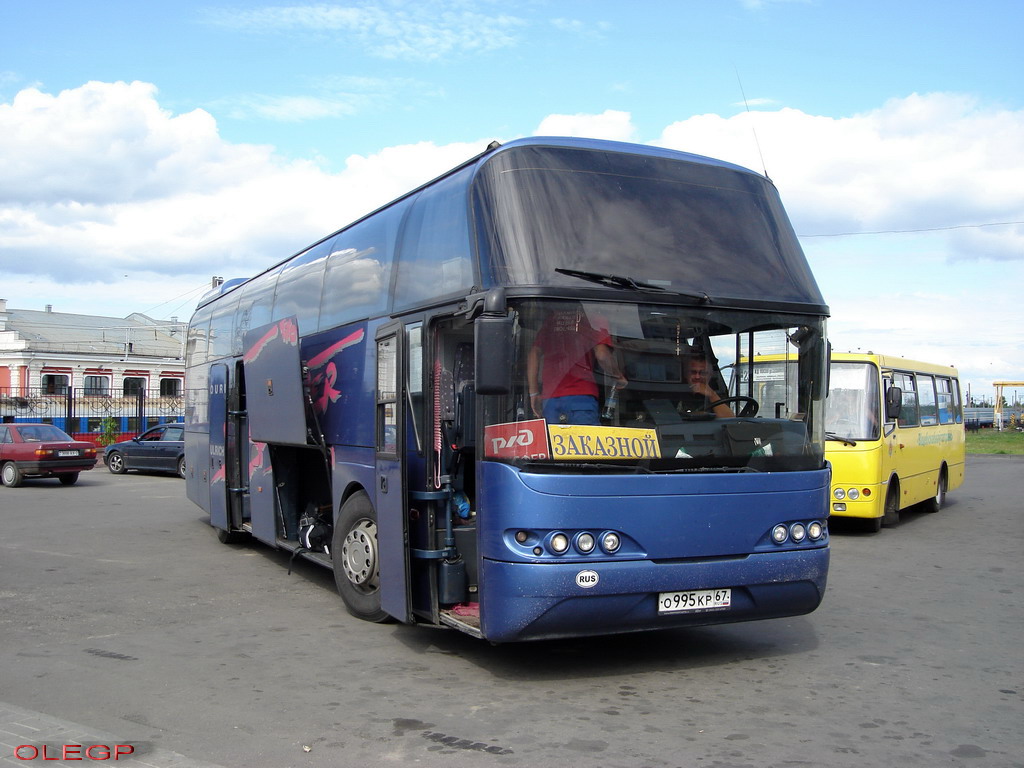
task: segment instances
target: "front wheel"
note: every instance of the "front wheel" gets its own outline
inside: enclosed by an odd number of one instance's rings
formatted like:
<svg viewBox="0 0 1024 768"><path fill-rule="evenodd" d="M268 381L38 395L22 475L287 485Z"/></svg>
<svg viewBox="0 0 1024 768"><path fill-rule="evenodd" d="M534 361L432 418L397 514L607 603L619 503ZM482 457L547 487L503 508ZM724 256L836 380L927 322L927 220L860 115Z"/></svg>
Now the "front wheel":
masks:
<svg viewBox="0 0 1024 768"><path fill-rule="evenodd" d="M882 521L885 526L895 526L899 524L900 520L899 505L900 491L898 482L894 479L890 481L888 490L886 497Z"/></svg>
<svg viewBox="0 0 1024 768"><path fill-rule="evenodd" d="M18 487L22 484L23 474L14 462L7 462L0 470L0 481L7 487Z"/></svg>
<svg viewBox="0 0 1024 768"><path fill-rule="evenodd" d="M925 511L933 513L937 512L944 506L948 483L946 468L940 470L939 476L937 481L936 492L933 498L928 500L924 505Z"/></svg>
<svg viewBox="0 0 1024 768"><path fill-rule="evenodd" d="M110 472L114 474L124 474L126 471L126 466L124 458L120 452L115 451L110 453L107 459L107 465Z"/></svg>
<svg viewBox="0 0 1024 768"><path fill-rule="evenodd" d="M177 465L177 474L182 478L186 478L186 464L185 457L179 457Z"/></svg>
<svg viewBox="0 0 1024 768"><path fill-rule="evenodd" d="M381 607L378 542L376 513L367 495L361 491L353 495L343 504L334 527L331 552L336 586L349 612L361 619L373 622L386 622L390 617Z"/></svg>

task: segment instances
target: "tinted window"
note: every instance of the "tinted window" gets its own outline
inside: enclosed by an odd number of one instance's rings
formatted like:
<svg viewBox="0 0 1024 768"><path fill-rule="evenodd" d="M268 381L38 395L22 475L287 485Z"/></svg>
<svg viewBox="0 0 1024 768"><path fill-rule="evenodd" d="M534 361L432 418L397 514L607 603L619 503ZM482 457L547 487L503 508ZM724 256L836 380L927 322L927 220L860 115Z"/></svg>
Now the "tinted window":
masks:
<svg viewBox="0 0 1024 768"><path fill-rule="evenodd" d="M236 311L240 295L235 291L211 305L213 310L209 334L209 360L230 356L232 352L231 344Z"/></svg>
<svg viewBox="0 0 1024 768"><path fill-rule="evenodd" d="M702 291L718 296L822 303L822 298L773 185L763 177L733 167L628 153L549 147L517 147L495 153L481 167L474 194L486 240L481 245L491 261L489 280L497 283L583 286L579 279L553 272L558 267L627 276L676 291Z"/></svg>
<svg viewBox="0 0 1024 768"><path fill-rule="evenodd" d="M333 240L328 240L311 248L285 264L278 279L273 308L272 320L278 320L293 316L297 318L300 336L307 335L315 332L318 324L320 308L320 298L323 286L323 279L326 262Z"/></svg>
<svg viewBox="0 0 1024 768"><path fill-rule="evenodd" d="M186 346L186 359L189 365L201 365L207 361L209 327L211 310L208 306L196 311L188 327Z"/></svg>
<svg viewBox="0 0 1024 768"><path fill-rule="evenodd" d="M244 335L250 330L269 324L272 319L274 293L281 267L277 267L272 271L256 277L242 286L234 329L233 354L240 355L243 351Z"/></svg>
<svg viewBox="0 0 1024 768"><path fill-rule="evenodd" d="M470 249L467 210L467 186L470 168L423 190L415 199L402 231L400 246L395 298L395 308L406 307L470 287L474 283Z"/></svg>
<svg viewBox="0 0 1024 768"><path fill-rule="evenodd" d="M322 295L319 328L326 329L349 322L385 313L388 308L392 256L402 216L408 208L408 203L401 203L385 210L341 233L334 242L328 260Z"/></svg>

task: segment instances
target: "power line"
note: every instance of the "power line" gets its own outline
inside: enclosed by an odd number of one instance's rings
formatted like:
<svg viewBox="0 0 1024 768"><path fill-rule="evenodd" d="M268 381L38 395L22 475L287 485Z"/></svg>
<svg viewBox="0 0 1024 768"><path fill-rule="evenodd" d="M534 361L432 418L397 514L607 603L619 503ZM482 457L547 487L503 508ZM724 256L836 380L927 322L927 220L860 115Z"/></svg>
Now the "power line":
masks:
<svg viewBox="0 0 1024 768"><path fill-rule="evenodd" d="M810 234L801 234L797 237L804 238L831 237L839 237L863 235L895 234L904 233L919 233L970 228L982 228L987 227L1021 225L1024 221L1012 221L1008 222L999 222L976 224L953 225L940 227L886 230L853 232Z"/></svg>

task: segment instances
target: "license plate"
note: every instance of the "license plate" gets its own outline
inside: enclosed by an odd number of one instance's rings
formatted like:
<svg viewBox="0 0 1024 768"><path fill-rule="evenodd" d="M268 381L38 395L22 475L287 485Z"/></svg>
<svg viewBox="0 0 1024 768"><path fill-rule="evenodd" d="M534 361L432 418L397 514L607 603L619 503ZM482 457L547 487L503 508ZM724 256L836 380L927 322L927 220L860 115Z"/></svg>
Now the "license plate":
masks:
<svg viewBox="0 0 1024 768"><path fill-rule="evenodd" d="M79 456L79 451L75 450L67 450L65 451L58 451L58 457L75 457Z"/></svg>
<svg viewBox="0 0 1024 768"><path fill-rule="evenodd" d="M690 612L697 612L723 610L731 607L731 588L718 589L672 592L659 593L658 610L659 614Z"/></svg>

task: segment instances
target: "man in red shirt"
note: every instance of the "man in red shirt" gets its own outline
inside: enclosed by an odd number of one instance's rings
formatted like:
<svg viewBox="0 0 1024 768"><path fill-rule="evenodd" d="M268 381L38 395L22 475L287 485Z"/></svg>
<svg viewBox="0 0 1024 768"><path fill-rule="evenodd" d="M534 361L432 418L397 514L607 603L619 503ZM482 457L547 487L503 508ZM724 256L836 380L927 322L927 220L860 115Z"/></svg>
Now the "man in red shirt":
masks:
<svg viewBox="0 0 1024 768"><path fill-rule="evenodd" d="M619 369L612 352L612 340L603 320L596 318L592 321L581 308L554 310L548 315L529 353L527 370L532 412L538 417L542 416L550 423L599 425L598 398L598 387L594 377L593 361L595 357L605 373L616 379L616 388L626 387L628 381Z"/></svg>

